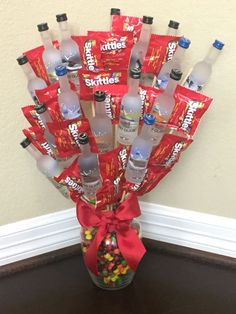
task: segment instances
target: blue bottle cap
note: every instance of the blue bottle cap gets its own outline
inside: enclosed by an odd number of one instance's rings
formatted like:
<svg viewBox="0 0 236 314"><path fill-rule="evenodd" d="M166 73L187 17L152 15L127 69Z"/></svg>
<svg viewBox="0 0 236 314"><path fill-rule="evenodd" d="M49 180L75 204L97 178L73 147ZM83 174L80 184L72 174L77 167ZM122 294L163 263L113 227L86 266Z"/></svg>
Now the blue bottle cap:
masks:
<svg viewBox="0 0 236 314"><path fill-rule="evenodd" d="M214 44L213 42L213 47L214 47L219 50L222 50L224 46L224 43L218 40L215 40Z"/></svg>
<svg viewBox="0 0 236 314"><path fill-rule="evenodd" d="M185 49L189 48L189 46L191 42L190 40L184 37L181 37L179 40L178 45L179 43L179 46Z"/></svg>
<svg viewBox="0 0 236 314"><path fill-rule="evenodd" d="M155 122L156 118L153 114L149 113L148 113L144 115L144 123L148 125L153 125Z"/></svg>
<svg viewBox="0 0 236 314"><path fill-rule="evenodd" d="M58 76L63 76L67 74L67 69L64 65L60 65L55 68L56 74Z"/></svg>

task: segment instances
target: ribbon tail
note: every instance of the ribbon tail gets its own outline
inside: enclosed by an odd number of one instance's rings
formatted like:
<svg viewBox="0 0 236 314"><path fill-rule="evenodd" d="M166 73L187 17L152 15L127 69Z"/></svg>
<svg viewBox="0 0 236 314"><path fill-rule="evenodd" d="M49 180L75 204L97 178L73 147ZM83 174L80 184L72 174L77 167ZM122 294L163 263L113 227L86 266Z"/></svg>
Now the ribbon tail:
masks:
<svg viewBox="0 0 236 314"><path fill-rule="evenodd" d="M118 245L120 249L123 256L132 270L136 271L139 264L141 260L146 252L146 250L141 240L137 235L135 231L130 228L131 229L127 230L123 233L117 232L117 237Z"/></svg>
<svg viewBox="0 0 236 314"><path fill-rule="evenodd" d="M91 242L89 247L86 252L84 256L84 260L87 267L93 274L98 275L97 262L97 256L99 247L106 234L106 232L105 228L100 227L97 232L94 238Z"/></svg>

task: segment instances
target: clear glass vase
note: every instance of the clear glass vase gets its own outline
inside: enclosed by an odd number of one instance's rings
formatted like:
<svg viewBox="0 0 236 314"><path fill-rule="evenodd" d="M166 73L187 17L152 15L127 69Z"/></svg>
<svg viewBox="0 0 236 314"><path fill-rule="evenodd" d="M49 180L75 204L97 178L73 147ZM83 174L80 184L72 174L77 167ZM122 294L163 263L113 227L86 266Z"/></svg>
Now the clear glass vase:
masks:
<svg viewBox="0 0 236 314"><path fill-rule="evenodd" d="M97 262L98 276L88 270L91 278L94 284L100 288L108 290L116 290L121 289L129 285L132 281L135 273L129 266L127 262L123 256L121 252L117 241L116 232L115 231L111 232L108 232L101 243L98 250L97 257ZM90 228L81 227L81 239L82 251L84 255L92 242L97 232L97 228L89 227ZM141 239L141 230L140 223L135 219L133 219L130 226Z"/></svg>

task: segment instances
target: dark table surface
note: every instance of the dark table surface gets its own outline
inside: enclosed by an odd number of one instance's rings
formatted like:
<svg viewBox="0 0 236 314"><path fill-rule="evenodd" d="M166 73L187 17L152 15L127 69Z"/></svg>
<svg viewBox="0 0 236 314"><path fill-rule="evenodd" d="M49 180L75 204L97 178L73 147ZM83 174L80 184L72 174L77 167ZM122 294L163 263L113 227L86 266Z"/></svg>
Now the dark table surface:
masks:
<svg viewBox="0 0 236 314"><path fill-rule="evenodd" d="M156 314L160 313L171 314L236 314L236 271L215 265L206 264L182 257L173 255L150 248L142 261L132 284L125 289L111 292L101 290L93 285L87 272L80 254L54 263L18 273L0 280L0 314L6 314L88 314L93 313L102 314Z"/></svg>

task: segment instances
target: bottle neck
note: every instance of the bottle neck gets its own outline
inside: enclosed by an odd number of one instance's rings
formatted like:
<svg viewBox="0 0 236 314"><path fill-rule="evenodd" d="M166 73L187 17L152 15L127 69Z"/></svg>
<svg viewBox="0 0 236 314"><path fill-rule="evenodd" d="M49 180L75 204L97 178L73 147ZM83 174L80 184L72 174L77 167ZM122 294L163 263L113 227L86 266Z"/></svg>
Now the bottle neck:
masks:
<svg viewBox="0 0 236 314"><path fill-rule="evenodd" d="M151 26L152 25L143 23L142 26L140 35L139 40L140 43L146 43L148 44L150 40L151 32Z"/></svg>
<svg viewBox="0 0 236 314"><path fill-rule="evenodd" d="M128 94L133 95L137 96L136 95L138 94L139 90L139 79L137 79L129 78L128 81Z"/></svg>
<svg viewBox="0 0 236 314"><path fill-rule="evenodd" d="M105 104L105 102L104 101L100 102L96 101L95 104L95 113L96 117L98 115L106 115Z"/></svg>
<svg viewBox="0 0 236 314"><path fill-rule="evenodd" d="M168 27L167 31L167 35L170 36L176 36L178 31L177 29L170 27Z"/></svg>
<svg viewBox="0 0 236 314"><path fill-rule="evenodd" d="M35 160L37 160L43 155L33 146L35 145L31 144L29 145L25 148Z"/></svg>
<svg viewBox="0 0 236 314"><path fill-rule="evenodd" d="M53 47L52 41L49 31L47 30L48 31L44 31L40 32L41 37L43 44L45 48L46 50L46 48L50 48Z"/></svg>
<svg viewBox="0 0 236 314"><path fill-rule="evenodd" d="M90 147L89 143L85 144L80 144L81 153L83 154L87 154L91 153Z"/></svg>
<svg viewBox="0 0 236 314"><path fill-rule="evenodd" d="M29 62L26 63L22 65L21 66L28 80L30 80L36 77L36 75L31 66Z"/></svg>
<svg viewBox="0 0 236 314"><path fill-rule="evenodd" d="M69 29L67 21L61 21L63 22L59 22L59 26L61 33L61 40L65 40L66 39L71 38L71 33Z"/></svg>
<svg viewBox="0 0 236 314"><path fill-rule="evenodd" d="M173 79L170 78L168 82L167 86L163 93L164 94L173 95L175 91L177 85L179 81L177 81Z"/></svg>
<svg viewBox="0 0 236 314"><path fill-rule="evenodd" d="M60 87L61 92L64 92L70 90L70 86L67 75L66 74L62 76L58 76Z"/></svg>
<svg viewBox="0 0 236 314"><path fill-rule="evenodd" d="M208 63L209 64L214 64L219 55L221 50L218 49L212 46L209 51L207 55L204 59L204 61Z"/></svg>
<svg viewBox="0 0 236 314"><path fill-rule="evenodd" d="M174 55L172 59L174 61L182 61L184 59L185 51L186 53L186 48L181 48L183 47L179 46L178 47L176 50Z"/></svg>
<svg viewBox="0 0 236 314"><path fill-rule="evenodd" d="M152 126L153 125L144 124L142 127L140 134L141 137L144 138L150 138L150 134Z"/></svg>

